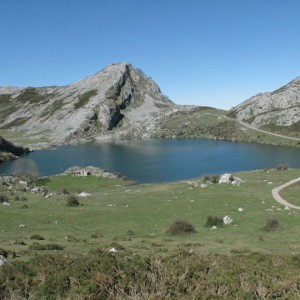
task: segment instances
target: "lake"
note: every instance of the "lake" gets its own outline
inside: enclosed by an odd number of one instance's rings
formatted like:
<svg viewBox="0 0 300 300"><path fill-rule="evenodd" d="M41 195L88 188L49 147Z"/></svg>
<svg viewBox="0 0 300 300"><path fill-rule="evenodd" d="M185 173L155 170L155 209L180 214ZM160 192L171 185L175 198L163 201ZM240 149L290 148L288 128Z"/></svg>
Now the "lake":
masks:
<svg viewBox="0 0 300 300"><path fill-rule="evenodd" d="M235 143L224 141L182 139L178 140L172 140L156 139L158 140L134 141L128 141L119 143L89 144L70 146L63 146L53 150L36 151L23 157L32 160L37 164L40 176L51 175L61 173L71 166L94 166L106 169L111 172L118 172L132 180L140 183L145 182L167 182L193 178L208 175L275 167L280 164L285 164L290 167L300 168L300 149L285 147L265 145L250 143ZM0 174L8 174L15 163L15 161L0 165Z"/></svg>

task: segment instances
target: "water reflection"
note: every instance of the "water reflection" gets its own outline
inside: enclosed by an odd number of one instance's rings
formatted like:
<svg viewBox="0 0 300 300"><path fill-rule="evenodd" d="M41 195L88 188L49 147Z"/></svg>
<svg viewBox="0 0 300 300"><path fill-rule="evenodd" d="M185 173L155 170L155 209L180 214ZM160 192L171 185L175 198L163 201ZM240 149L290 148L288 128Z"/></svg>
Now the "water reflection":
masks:
<svg viewBox="0 0 300 300"><path fill-rule="evenodd" d="M205 175L246 170L260 169L267 167L275 167L279 164L284 163L291 167L300 167L300 149L293 148L244 143L233 143L222 141L200 140L148 140L146 141L128 141L120 143L90 144L71 146L65 146L61 147L56 150L50 150L38 151L30 154L26 157L34 161L38 167L40 176L60 173L72 166L86 166L91 165L103 168L113 172L119 172L131 179L140 182L165 182L197 177ZM0 174L8 173L16 162L11 162L0 165Z"/></svg>

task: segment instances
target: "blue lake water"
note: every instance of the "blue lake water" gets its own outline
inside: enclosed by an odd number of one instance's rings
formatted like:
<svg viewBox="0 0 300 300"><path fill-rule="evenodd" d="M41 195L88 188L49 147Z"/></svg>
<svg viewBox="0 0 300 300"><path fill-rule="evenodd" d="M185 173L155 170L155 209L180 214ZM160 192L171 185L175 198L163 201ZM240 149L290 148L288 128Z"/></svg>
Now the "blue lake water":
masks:
<svg viewBox="0 0 300 300"><path fill-rule="evenodd" d="M167 182L198 177L206 175L227 173L248 170L260 169L270 167L275 167L280 164L285 164L290 167L300 168L300 149L294 148L265 145L246 143L234 143L223 141L201 140L170 140L158 139L160 140L130 141L120 143L90 144L71 146L62 146L55 150L44 150L31 153L23 158L32 160L37 164L40 176L51 175L61 173L71 166L94 166L106 169L111 172L119 172L135 182ZM15 162L0 164L0 174L8 174Z"/></svg>

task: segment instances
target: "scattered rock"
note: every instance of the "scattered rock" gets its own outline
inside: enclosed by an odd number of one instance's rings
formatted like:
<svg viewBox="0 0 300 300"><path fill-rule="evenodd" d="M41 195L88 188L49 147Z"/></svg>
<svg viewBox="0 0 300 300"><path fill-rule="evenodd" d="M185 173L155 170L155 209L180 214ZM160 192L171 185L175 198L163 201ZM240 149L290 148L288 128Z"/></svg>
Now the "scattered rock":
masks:
<svg viewBox="0 0 300 300"><path fill-rule="evenodd" d="M93 196L89 193L85 192L80 192L82 193L77 193L77 196L82 197L86 197Z"/></svg>
<svg viewBox="0 0 300 300"><path fill-rule="evenodd" d="M2 255L0 255L0 266L7 264L7 259Z"/></svg>
<svg viewBox="0 0 300 300"><path fill-rule="evenodd" d="M224 225L228 225L232 223L233 221L233 219L228 216L225 216L223 219L223 221Z"/></svg>
<svg viewBox="0 0 300 300"><path fill-rule="evenodd" d="M110 173L107 171L100 168L94 167L95 166L90 166L83 168L76 166L75 166L66 170L63 174L71 174L75 176L82 176L84 177L93 175L92 176L107 178L118 178L118 176L116 174Z"/></svg>
<svg viewBox="0 0 300 300"><path fill-rule="evenodd" d="M245 182L241 179L232 175L232 174L227 173L222 175L221 176L219 180L219 184L227 183L227 184L231 183L233 185L240 185L240 184Z"/></svg>
<svg viewBox="0 0 300 300"><path fill-rule="evenodd" d="M116 253L119 251L114 247L110 249L109 252L110 253Z"/></svg>

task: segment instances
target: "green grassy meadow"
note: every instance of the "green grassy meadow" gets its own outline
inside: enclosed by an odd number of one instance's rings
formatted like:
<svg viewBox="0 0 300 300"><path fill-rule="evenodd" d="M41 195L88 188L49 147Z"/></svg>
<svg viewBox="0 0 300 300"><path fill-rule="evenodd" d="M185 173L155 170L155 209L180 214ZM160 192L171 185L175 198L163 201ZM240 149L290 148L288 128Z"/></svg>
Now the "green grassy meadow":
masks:
<svg viewBox="0 0 300 300"><path fill-rule="evenodd" d="M35 186L44 187L52 197L45 198L43 192L25 192L22 183L13 187L0 186L1 199L8 197L10 205L0 205L0 252L7 257L8 263L0 267L0 299L192 299L298 299L300 295L300 243L299 239L300 217L298 210L287 210L273 199L271 189L300 176L300 169L277 170L273 169L233 174L244 181L238 186L227 184L208 184L205 188L203 178L180 182L159 184L137 184L119 179L98 178L93 176L81 177L70 175L60 175L37 179ZM194 225L197 233L182 235L168 235L166 231L175 219L182 219ZM205 226L207 215L222 218L227 215L233 219L233 223L213 230ZM283 190L282 195L292 203L296 202L299 194L299 184ZM91 193L88 197L76 197L82 205L75 207L66 206L68 198L79 192ZM262 230L268 219L276 220L280 227L272 231ZM113 247L118 250L115 254L108 251Z"/></svg>
<svg viewBox="0 0 300 300"><path fill-rule="evenodd" d="M118 179L99 178L94 176L80 177L69 175L54 176L38 180L37 185L47 188L50 193L58 193L49 198L45 198L42 192L7 191L5 187L1 187L1 194L8 195L10 206L0 205L1 247L17 253L17 259L26 259L35 254L28 247L38 241L29 238L34 234L40 235L45 239L37 243L45 244L54 243L64 246L64 253L81 254L97 247L109 250L112 244L116 242L124 247L142 255L150 253L162 253L166 255L179 247L186 247L197 253L206 254L210 253L229 254L236 252L256 252L300 255L300 242L297 237L300 227L300 216L297 210L286 210L272 198L271 192L273 188L299 176L299 170L293 169L282 171L272 170L267 171L263 170L234 174L245 182L236 187L230 184L211 184L206 187L200 187L204 179L198 179L185 182L158 184L136 184ZM171 223L177 219L183 219L194 225L197 233L183 236L170 236L166 232ZM233 219L233 223L213 230L204 226L209 215L222 218L227 215ZM73 195L79 191L90 193L89 197L77 197L82 205L78 207L70 207L66 205L68 196L61 193L64 189ZM282 229L274 232L266 232L261 229L269 218L277 219ZM293 204L299 194L297 185L283 191ZM15 201L16 196L25 196L28 201ZM25 228L19 228L22 223ZM20 240L25 244L20 246ZM243 208L242 213L237 209Z"/></svg>

